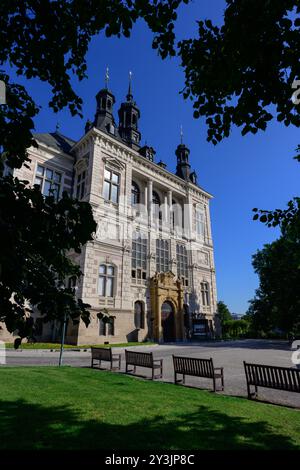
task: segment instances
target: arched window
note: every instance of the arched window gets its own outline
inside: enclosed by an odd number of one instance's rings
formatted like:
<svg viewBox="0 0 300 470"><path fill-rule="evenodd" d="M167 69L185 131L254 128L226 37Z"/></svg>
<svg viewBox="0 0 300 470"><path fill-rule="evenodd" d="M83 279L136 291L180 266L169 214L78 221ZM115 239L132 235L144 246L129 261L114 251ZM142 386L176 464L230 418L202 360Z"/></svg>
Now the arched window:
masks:
<svg viewBox="0 0 300 470"><path fill-rule="evenodd" d="M136 205L140 203L140 190L138 184L133 181L132 180L131 193L131 202L132 206Z"/></svg>
<svg viewBox="0 0 300 470"><path fill-rule="evenodd" d="M113 297L114 290L115 274L115 267L112 265L101 264L99 268L99 275L98 292L100 296L107 297Z"/></svg>
<svg viewBox="0 0 300 470"><path fill-rule="evenodd" d="M135 328L139 329L143 329L145 326L144 327L145 320L144 309L144 305L141 301L137 301L135 302L134 311L134 320Z"/></svg>

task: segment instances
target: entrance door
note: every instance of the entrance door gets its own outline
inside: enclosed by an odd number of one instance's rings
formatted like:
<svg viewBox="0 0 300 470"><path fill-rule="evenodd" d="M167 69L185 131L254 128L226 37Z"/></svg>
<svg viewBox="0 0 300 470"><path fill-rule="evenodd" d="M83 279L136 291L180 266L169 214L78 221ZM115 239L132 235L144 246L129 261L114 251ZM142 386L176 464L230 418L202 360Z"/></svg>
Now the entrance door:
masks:
<svg viewBox="0 0 300 470"><path fill-rule="evenodd" d="M174 310L173 306L171 302L167 301L163 303L161 311L161 321L163 332L163 339L165 342L174 341L175 339L175 327Z"/></svg>

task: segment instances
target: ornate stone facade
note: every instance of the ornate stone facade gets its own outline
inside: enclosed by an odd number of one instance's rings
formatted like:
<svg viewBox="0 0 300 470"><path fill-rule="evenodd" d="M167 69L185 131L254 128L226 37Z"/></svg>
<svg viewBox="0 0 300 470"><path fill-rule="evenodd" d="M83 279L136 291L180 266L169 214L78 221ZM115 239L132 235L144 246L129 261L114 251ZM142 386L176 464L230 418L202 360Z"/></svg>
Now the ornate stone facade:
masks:
<svg viewBox="0 0 300 470"><path fill-rule="evenodd" d="M59 195L64 190L92 205L97 226L93 241L85 246L80 256L74 256L84 274L77 287L77 295L91 306L91 323L87 329L81 321L78 325L68 324L66 341L72 344L93 344L147 340L182 340L196 332L201 336L213 336L216 330L215 317L217 300L209 205L212 196L197 184L196 174L190 172L189 151L182 142L176 149L177 165L176 175L169 172L163 163L156 164L152 147L140 147L138 125L139 111L133 100L131 90L127 97L126 106L122 103L119 114L122 125L116 126L113 116L112 107L114 100L112 93L104 89L97 94L97 108L94 123L87 122L85 133L79 141L72 141L58 132L36 135L39 146L29 150L31 161L29 169L24 167L15 172L16 176L40 185L44 193L57 182ZM59 325L47 325L39 339L56 340L59 333ZM96 314L105 308L113 318L111 324L103 324Z"/></svg>

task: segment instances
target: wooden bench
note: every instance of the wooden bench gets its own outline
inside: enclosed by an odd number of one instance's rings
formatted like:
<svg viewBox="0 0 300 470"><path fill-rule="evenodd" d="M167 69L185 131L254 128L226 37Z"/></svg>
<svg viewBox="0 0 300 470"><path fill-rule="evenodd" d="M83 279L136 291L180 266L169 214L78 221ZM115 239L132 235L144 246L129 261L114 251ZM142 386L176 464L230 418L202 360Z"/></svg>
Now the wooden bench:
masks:
<svg viewBox="0 0 300 470"><path fill-rule="evenodd" d="M152 380L158 378L162 378L163 370L163 359L153 359L153 352L149 353L132 351L125 350L126 368L126 373L131 372L136 372L136 366L143 367L152 369ZM159 368L159 374L153 373ZM129 370L129 366L133 366L133 370Z"/></svg>
<svg viewBox="0 0 300 470"><path fill-rule="evenodd" d="M247 384L248 399L257 398L257 386L268 388L300 393L300 369L285 367L274 366L258 364L246 363L244 360L244 366ZM250 385L255 387L255 391L251 393Z"/></svg>
<svg viewBox="0 0 300 470"><path fill-rule="evenodd" d="M214 393L216 390L216 379L221 379L221 390L224 390L224 380L223 367L214 368L214 367L212 358L208 359L198 358L194 358L182 356L173 356L174 372L174 380L175 384L177 384L182 381L184 384L186 375L208 378L213 380L213 387ZM177 374L182 374L183 377L181 381L177 379Z"/></svg>
<svg viewBox="0 0 300 470"><path fill-rule="evenodd" d="M105 361L110 362L110 369L113 370L119 370L121 366L121 354L112 354L112 350L111 348L91 347L91 367L93 368L95 360L99 361L99 369L101 366L101 361ZM117 362L118 364L114 366L114 362Z"/></svg>

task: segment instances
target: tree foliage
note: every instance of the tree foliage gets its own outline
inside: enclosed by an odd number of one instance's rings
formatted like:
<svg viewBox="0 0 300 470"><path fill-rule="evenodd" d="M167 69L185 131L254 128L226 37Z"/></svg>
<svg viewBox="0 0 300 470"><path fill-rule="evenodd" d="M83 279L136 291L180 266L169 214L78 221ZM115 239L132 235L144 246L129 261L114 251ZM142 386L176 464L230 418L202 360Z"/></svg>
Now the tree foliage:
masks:
<svg viewBox="0 0 300 470"><path fill-rule="evenodd" d="M243 135L265 129L270 121L274 118L286 125L300 126L300 114L291 99L293 91L292 86L294 79L300 78L299 45L300 47L300 6L298 0L226 0L226 6L223 25L219 26L215 25L209 20L199 21L198 37L194 39L187 38L179 43L179 52L185 73L185 83L184 96L193 100L195 118L205 116L208 129L207 139L215 144L229 136L233 124L241 128Z"/></svg>
<svg viewBox="0 0 300 470"><path fill-rule="evenodd" d="M287 334L294 331L300 330L300 292L299 288L300 278L300 240L291 239L287 236L281 236L279 239L270 244L265 245L263 249L257 252L253 257L253 266L255 271L259 277L259 288L257 289L255 298L250 302L250 307L248 313L251 319L252 326L255 332L268 334L272 331L279 329Z"/></svg>
<svg viewBox="0 0 300 470"><path fill-rule="evenodd" d="M217 302L217 312L221 326L223 326L226 321L228 321L232 320L232 317L230 312L227 306L224 302L220 300L220 301Z"/></svg>

